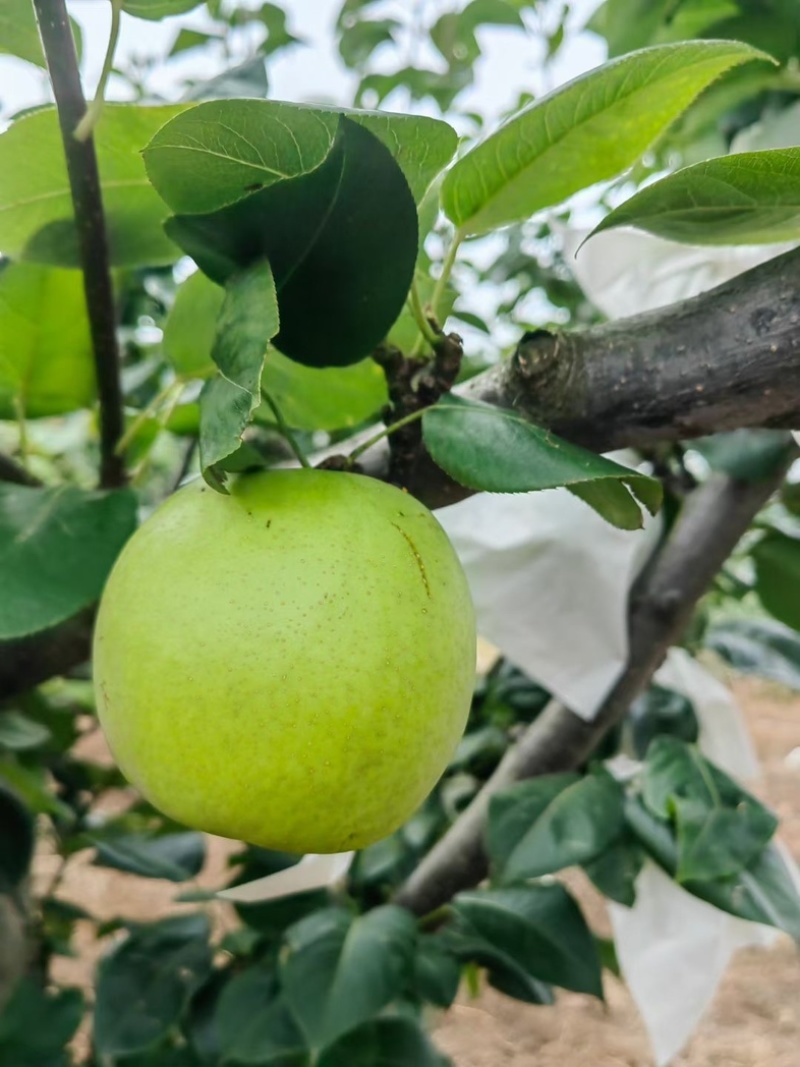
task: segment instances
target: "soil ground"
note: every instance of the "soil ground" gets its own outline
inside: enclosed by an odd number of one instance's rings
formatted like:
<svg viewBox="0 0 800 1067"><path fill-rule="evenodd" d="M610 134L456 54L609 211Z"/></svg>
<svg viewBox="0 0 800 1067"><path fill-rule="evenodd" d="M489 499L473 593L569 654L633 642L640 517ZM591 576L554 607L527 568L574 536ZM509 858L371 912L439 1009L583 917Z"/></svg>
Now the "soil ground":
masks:
<svg viewBox="0 0 800 1067"><path fill-rule="evenodd" d="M606 977L606 1005L586 996L563 993L554 1009L524 1005L487 990L474 1000L462 995L452 1010L438 1021L434 1039L458 1067L652 1067L653 1061L641 1021L623 984L612 977ZM800 953L787 937L770 949L741 951L733 962L713 1004L690 1043L672 1067L800 1067ZM800 752L787 759L800 745L800 698L750 680L738 680L733 686L747 717L763 766L763 779L755 789L781 816L781 836L798 861L800 854ZM59 895L85 907L102 920L120 915L146 920L197 906L174 904L175 885L133 877L89 865L87 853L72 859L60 884ZM58 960L58 978L87 986L99 948L92 940L89 924L78 924L78 958ZM213 888L222 881L228 855L239 846L221 839L211 839L209 862L197 882ZM595 927L603 931L605 920L602 903L584 884L571 878ZM41 855L36 876L41 888L53 874L55 857ZM213 904L214 920L222 927L234 926L233 915L223 904ZM110 805L125 806L127 796L109 797ZM97 735L90 740L96 756L100 741Z"/></svg>

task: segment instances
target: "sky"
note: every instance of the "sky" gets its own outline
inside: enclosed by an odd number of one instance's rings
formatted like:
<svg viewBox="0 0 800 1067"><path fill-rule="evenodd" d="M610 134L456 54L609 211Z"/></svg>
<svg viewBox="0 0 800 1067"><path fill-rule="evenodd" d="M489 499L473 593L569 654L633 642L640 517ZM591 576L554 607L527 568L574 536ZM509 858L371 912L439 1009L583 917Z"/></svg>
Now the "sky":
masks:
<svg viewBox="0 0 800 1067"><path fill-rule="evenodd" d="M485 52L476 69L476 86L462 97L464 109L474 108L492 119L514 104L521 91L540 93L604 61L602 42L592 34L570 34L562 55L545 71L536 37L527 37L515 29L485 28L479 35ZM283 0L293 33L311 42L311 47L290 49L269 62L270 96L282 100L351 102L355 79L337 60L331 45L331 28L342 0ZM193 13L155 23L123 15L117 58L122 65L133 54L164 54L182 25L201 29L208 21L203 7ZM91 97L101 68L109 32L110 4L105 0L68 0L69 11L82 26L84 43L83 79L87 97ZM48 89L44 73L11 57L0 57L0 102L4 116L41 101ZM176 96L176 73L213 73L208 70L209 58L190 53L183 62L166 65L155 76L153 86L168 96ZM599 0L573 0L572 26L582 26ZM108 93L110 99L124 98L123 86L112 78ZM396 53L386 56L387 67L396 61ZM453 0L453 7L465 7L465 0ZM408 1L397 0L395 8L406 8ZM393 4L385 2L381 7L390 9ZM244 0L251 7L256 0Z"/></svg>

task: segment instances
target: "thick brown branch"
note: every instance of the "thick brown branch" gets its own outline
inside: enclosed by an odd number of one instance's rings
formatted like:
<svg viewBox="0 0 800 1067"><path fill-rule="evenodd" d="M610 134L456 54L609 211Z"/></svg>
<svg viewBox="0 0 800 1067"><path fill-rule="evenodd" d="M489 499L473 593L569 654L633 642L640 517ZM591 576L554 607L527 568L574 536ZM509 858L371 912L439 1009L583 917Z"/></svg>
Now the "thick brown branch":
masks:
<svg viewBox="0 0 800 1067"><path fill-rule="evenodd" d="M116 320L105 223L98 167L93 138L81 142L74 137L75 128L86 110L71 27L64 0L33 0L57 107L70 184L91 334L100 409L101 485L106 488L122 486L126 480L123 459L115 453L123 429L123 413L119 351L116 334Z"/></svg>
<svg viewBox="0 0 800 1067"><path fill-rule="evenodd" d="M755 516L784 478L784 466L772 478L760 483L743 483L724 476L714 477L689 496L681 516L655 562L633 595L629 615L630 652L627 668L605 700L595 721L586 722L554 699L507 754L481 792L409 878L394 899L421 916L439 906L461 890L476 885L487 873L487 862L481 843L490 797L515 780L574 769L585 762L609 728L623 719L633 699L646 687L670 646L680 638L698 601Z"/></svg>
<svg viewBox="0 0 800 1067"><path fill-rule="evenodd" d="M800 248L769 261L700 296L641 315L575 333L554 335L540 332L521 343L514 358L478 376L457 391L463 395L514 410L570 440L599 452L625 447L645 447L745 427L800 428ZM430 460L422 460L408 489L433 508L460 500L471 493L448 479ZM386 449L375 448L362 460L368 473L380 475L386 468Z"/></svg>

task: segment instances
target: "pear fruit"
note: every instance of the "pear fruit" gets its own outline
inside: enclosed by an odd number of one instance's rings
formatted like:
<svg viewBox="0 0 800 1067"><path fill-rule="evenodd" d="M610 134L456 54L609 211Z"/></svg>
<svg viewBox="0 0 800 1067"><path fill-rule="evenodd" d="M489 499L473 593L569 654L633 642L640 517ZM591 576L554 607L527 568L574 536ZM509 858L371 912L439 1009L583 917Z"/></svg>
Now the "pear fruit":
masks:
<svg viewBox="0 0 800 1067"><path fill-rule="evenodd" d="M186 825L281 851L325 853L361 848L391 833L415 811L442 774L464 729L474 684L476 639L474 611L463 570L442 528L425 506L397 488L364 476L333 471L287 470L241 475L225 497L197 481L163 503L129 541L113 569L102 598L93 644L98 715L115 758L128 779L161 811Z"/></svg>

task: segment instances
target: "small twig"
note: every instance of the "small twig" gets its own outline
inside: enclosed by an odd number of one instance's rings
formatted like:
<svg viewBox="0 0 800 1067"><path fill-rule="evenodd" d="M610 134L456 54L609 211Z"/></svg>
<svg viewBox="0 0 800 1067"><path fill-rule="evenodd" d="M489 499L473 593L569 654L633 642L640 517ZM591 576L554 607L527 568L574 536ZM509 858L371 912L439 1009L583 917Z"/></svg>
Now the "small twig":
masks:
<svg viewBox="0 0 800 1067"><path fill-rule="evenodd" d="M42 482L14 460L4 454L0 453L0 482L5 482L19 485L35 487L42 485Z"/></svg>
<svg viewBox="0 0 800 1067"><path fill-rule="evenodd" d="M413 280L409 296L410 304L410 308L422 336L428 343L431 347L435 346L439 339L440 333L432 326L427 317L423 308L416 279Z"/></svg>
<svg viewBox="0 0 800 1067"><path fill-rule="evenodd" d="M297 441L294 434L286 422L278 406L272 397L264 390L262 390L262 397L270 408L275 418L279 431L284 438L301 465L305 468L311 469L312 465Z"/></svg>
<svg viewBox="0 0 800 1067"><path fill-rule="evenodd" d="M124 424L119 351L116 333L116 315L109 263L109 254L97 159L92 137L83 142L75 139L74 132L86 111L72 31L64 0L33 0L55 98L69 178L92 342L100 410L101 486L107 489L125 485L126 475L123 459L116 453L117 443L123 432Z"/></svg>
<svg viewBox="0 0 800 1067"><path fill-rule="evenodd" d="M459 249L464 237L461 231L457 230L454 235L442 265L442 269L435 286L431 301L432 316L438 321L442 321L441 306L447 285L450 279Z"/></svg>
<svg viewBox="0 0 800 1067"><path fill-rule="evenodd" d="M170 491L170 495L178 490L181 486L188 473L195 455L198 445L198 439L195 437L191 437L188 442L183 455L182 461L173 481Z"/></svg>
<svg viewBox="0 0 800 1067"><path fill-rule="evenodd" d="M78 141L85 141L91 136L104 106L106 86L113 67L113 61L119 37L120 23L122 7L122 0L110 0L111 6L111 24L109 41L101 73L93 100L75 129L74 136Z"/></svg>
<svg viewBox="0 0 800 1067"><path fill-rule="evenodd" d="M389 424L356 447L347 457L348 464L354 463L363 453L388 436L421 419L425 412L425 408L420 408L393 423Z"/></svg>

